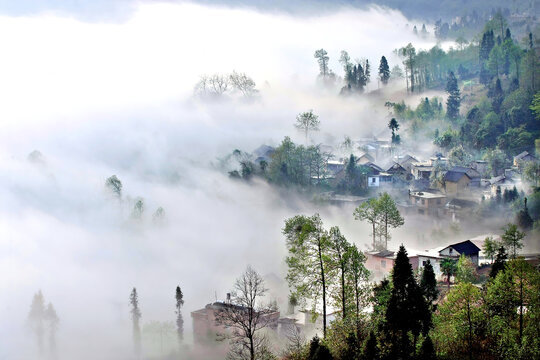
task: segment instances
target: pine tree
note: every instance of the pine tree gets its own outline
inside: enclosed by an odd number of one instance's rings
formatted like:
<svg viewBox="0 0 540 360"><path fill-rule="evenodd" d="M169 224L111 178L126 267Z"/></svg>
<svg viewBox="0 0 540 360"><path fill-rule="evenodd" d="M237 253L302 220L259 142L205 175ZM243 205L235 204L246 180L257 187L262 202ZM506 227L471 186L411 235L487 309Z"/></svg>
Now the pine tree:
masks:
<svg viewBox="0 0 540 360"><path fill-rule="evenodd" d="M420 287L426 299L430 304L438 298L438 294L439 292L437 288L437 283L433 267L431 264L430 260L428 260L425 265L423 270L421 279L420 283Z"/></svg>
<svg viewBox="0 0 540 360"><path fill-rule="evenodd" d="M382 83L385 85L388 83L390 76L390 69L387 60L385 56L382 56L380 61L379 70L379 77Z"/></svg>
<svg viewBox="0 0 540 360"><path fill-rule="evenodd" d="M386 325L388 333L392 345L391 350L393 358L409 358L413 349L416 347L416 341L422 329L425 317L428 310L420 289L415 280L410 262L405 249L403 245L401 245L396 257L392 275L393 288L386 312ZM410 334L414 339L414 346L410 342Z"/></svg>
<svg viewBox="0 0 540 360"><path fill-rule="evenodd" d="M430 337L428 336L427 336L422 343L419 355L417 359L420 360L436 360L437 358L434 346L432 341Z"/></svg>
<svg viewBox="0 0 540 360"><path fill-rule="evenodd" d="M41 289L34 295L30 311L28 315L28 322L36 336L39 353L43 353L43 345L44 327L44 323L46 311L45 306L45 301Z"/></svg>
<svg viewBox="0 0 540 360"><path fill-rule="evenodd" d="M447 104L447 117L454 121L459 117L459 111L461 100L460 93L458 85L457 80L453 72L449 72L448 77L446 88L446 92L449 94L446 104Z"/></svg>
<svg viewBox="0 0 540 360"><path fill-rule="evenodd" d="M499 78L497 78L495 85L495 87L493 93L493 98L492 103L493 109L495 113L499 114L500 112L501 105L504 99L504 94L502 89L501 82Z"/></svg>
<svg viewBox="0 0 540 360"><path fill-rule="evenodd" d="M532 228L533 224L533 220L530 215L528 210L527 203L527 198L524 198L524 208L518 212L516 221L520 228L524 229L525 230L529 230Z"/></svg>
<svg viewBox="0 0 540 360"><path fill-rule="evenodd" d="M45 312L45 319L47 320L49 329L49 349L52 357L55 357L56 351L56 332L58 328L59 320L58 316L54 307L51 302L49 303Z"/></svg>
<svg viewBox="0 0 540 360"><path fill-rule="evenodd" d="M176 301L176 311L177 317L176 321L177 329L177 333L179 341L180 343L183 339L183 330L184 332L183 326L184 322L183 317L181 311L182 306L184 305L183 294L180 287L178 286L177 285L175 297Z"/></svg>
<svg viewBox="0 0 540 360"><path fill-rule="evenodd" d="M519 250L524 246L522 241L525 236L525 233L519 230L516 224L508 224L502 229L506 232L502 236L502 240L504 244L510 250L511 258L515 259Z"/></svg>
<svg viewBox="0 0 540 360"><path fill-rule="evenodd" d="M493 279L497 277L497 275L500 271L504 271L506 268L506 261L508 257L506 251L506 249L502 246L501 246L498 251L494 262L492 265L489 277Z"/></svg>
<svg viewBox="0 0 540 360"><path fill-rule="evenodd" d="M130 300L131 310L130 310L132 321L133 329L133 333L134 349L137 356L141 353L141 342L140 319L142 315L139 307L138 300L138 296L136 288L134 287L130 295Z"/></svg>

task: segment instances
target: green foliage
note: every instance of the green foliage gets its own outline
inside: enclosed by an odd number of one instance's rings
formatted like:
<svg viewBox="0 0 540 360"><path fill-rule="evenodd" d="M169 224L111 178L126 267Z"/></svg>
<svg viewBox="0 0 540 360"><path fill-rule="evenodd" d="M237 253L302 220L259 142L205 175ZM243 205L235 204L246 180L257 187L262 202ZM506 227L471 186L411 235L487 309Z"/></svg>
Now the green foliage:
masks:
<svg viewBox="0 0 540 360"><path fill-rule="evenodd" d="M428 260L422 272L420 283L420 288L428 304L432 304L438 297L439 292L437 288L437 283L433 267L430 260Z"/></svg>
<svg viewBox="0 0 540 360"><path fill-rule="evenodd" d="M479 351L481 331L484 326L485 317L481 304L482 298L480 289L468 282L461 282L449 292L445 301L439 306L438 311L434 319L435 330L433 335L438 353L442 355L452 355L452 358L461 359L468 355L470 358Z"/></svg>
<svg viewBox="0 0 540 360"><path fill-rule="evenodd" d="M475 283L477 279L477 274L475 266L472 262L469 257L468 257L463 254L462 253L457 263L456 270L456 279L458 283L464 282Z"/></svg>
<svg viewBox="0 0 540 360"><path fill-rule="evenodd" d="M390 69L387 60L385 56L382 56L380 61L379 70L379 77L382 83L385 85L387 84L390 78Z"/></svg>
<svg viewBox="0 0 540 360"><path fill-rule="evenodd" d="M112 176L106 179L105 186L106 188L119 198L121 198L122 192L122 184L120 180L118 179L116 175L112 175Z"/></svg>
<svg viewBox="0 0 540 360"><path fill-rule="evenodd" d="M309 353L307 359L308 360L333 360L333 356L331 355L330 351L327 346L323 343L321 343L321 342L317 336L315 336L311 341L309 349Z"/></svg>
<svg viewBox="0 0 540 360"><path fill-rule="evenodd" d="M450 285L450 280L451 276L455 275L457 268L456 261L452 259L448 258L444 258L441 260L440 267L442 272L447 278L448 288Z"/></svg>
<svg viewBox="0 0 540 360"><path fill-rule="evenodd" d="M511 223L506 225L503 229L504 233L502 237L503 244L510 250L511 259L515 259L519 250L524 246L522 241L525 236L525 233L520 231L517 225Z"/></svg>
<svg viewBox="0 0 540 360"><path fill-rule="evenodd" d="M446 87L446 91L448 94L447 103L447 116L450 120L455 121L459 116L459 109L461 102L461 97L459 89L456 78L453 72L449 72Z"/></svg>
<svg viewBox="0 0 540 360"><path fill-rule="evenodd" d="M506 261L508 257L506 250L503 246L500 246L497 251L497 255L496 256L495 261L492 265L492 267L490 273L490 278L496 278L497 274L501 271L504 271L506 268Z"/></svg>
<svg viewBox="0 0 540 360"><path fill-rule="evenodd" d="M414 348L410 341L409 335L413 336L415 341L421 332L424 324L430 322L425 319L431 316L423 297L421 290L415 280L405 247L401 246L397 254L392 273L392 287L391 294L386 311L386 330L390 338L391 346L391 353L395 356L403 358L409 357Z"/></svg>
<svg viewBox="0 0 540 360"><path fill-rule="evenodd" d="M485 255L487 257L491 259L491 263L493 263L494 257L497 251L497 250L500 246L500 244L491 237L486 237L484 241L483 246L482 248Z"/></svg>
<svg viewBox="0 0 540 360"><path fill-rule="evenodd" d="M326 337L326 310L329 298L329 288L333 280L331 251L332 245L327 232L324 228L320 215L316 214L310 217L299 215L286 220L283 232L286 238L286 244L288 251L286 262L288 266L287 280L292 291L303 302L310 301L313 313L317 313L317 305L321 301L323 313L323 332Z"/></svg>

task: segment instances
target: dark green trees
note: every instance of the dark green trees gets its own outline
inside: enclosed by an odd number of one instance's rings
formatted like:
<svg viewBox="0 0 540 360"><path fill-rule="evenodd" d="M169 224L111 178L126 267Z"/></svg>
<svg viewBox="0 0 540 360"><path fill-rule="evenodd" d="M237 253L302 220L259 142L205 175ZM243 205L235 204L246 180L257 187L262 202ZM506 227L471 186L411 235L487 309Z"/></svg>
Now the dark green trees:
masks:
<svg viewBox="0 0 540 360"><path fill-rule="evenodd" d="M379 77L382 83L382 84L386 85L388 82L390 78L390 69L387 60L385 56L382 56L380 61L379 68Z"/></svg>
<svg viewBox="0 0 540 360"><path fill-rule="evenodd" d="M399 124L395 118L393 118L389 121L388 128L391 130L392 134L391 140L392 144L400 144L401 140L400 139L400 135L396 134L397 130L399 130Z"/></svg>
<svg viewBox="0 0 540 360"><path fill-rule="evenodd" d="M177 329L177 333L179 341L180 343L183 339L183 326L184 322L183 317L181 311L182 306L184 305L183 294L181 289L178 285L175 292L176 306L176 312L177 316L176 321Z"/></svg>
<svg viewBox="0 0 540 360"><path fill-rule="evenodd" d="M448 94L447 103L446 101L447 109L447 116L450 120L455 121L459 116L459 111L461 100L461 98L457 80L453 72L449 72L446 87L446 91Z"/></svg>
<svg viewBox="0 0 540 360"><path fill-rule="evenodd" d="M391 351L393 358L409 359L414 351L417 337L421 334L424 321L423 320L428 311L419 286L416 282L413 274L412 267L409 261L406 251L402 244L397 254L392 275L392 290L388 305L386 312L386 325L391 344ZM411 336L414 340L414 345L410 342Z"/></svg>

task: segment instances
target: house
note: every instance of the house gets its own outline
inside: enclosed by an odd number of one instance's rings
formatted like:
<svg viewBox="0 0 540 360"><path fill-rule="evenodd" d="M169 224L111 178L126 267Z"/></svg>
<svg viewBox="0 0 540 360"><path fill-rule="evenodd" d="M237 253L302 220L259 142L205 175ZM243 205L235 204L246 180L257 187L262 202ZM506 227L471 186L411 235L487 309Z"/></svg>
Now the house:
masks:
<svg viewBox="0 0 540 360"><path fill-rule="evenodd" d="M429 261L433 268L435 275L435 277L439 279L443 277L440 265L442 258L439 254L437 249L433 249L420 251L412 249L407 249L408 255L413 271L422 270Z"/></svg>
<svg viewBox="0 0 540 360"><path fill-rule="evenodd" d="M411 164L411 172L415 180L416 179L429 179L432 172L434 168L430 161L426 161L428 162L420 162Z"/></svg>
<svg viewBox="0 0 540 360"><path fill-rule="evenodd" d="M386 172L390 174L395 178L399 177L406 180L410 180L412 177L412 175L408 169L403 165L397 162L393 161L392 160L392 164L388 166L387 164L386 168Z"/></svg>
<svg viewBox="0 0 540 360"><path fill-rule="evenodd" d="M455 166L449 170L451 171L458 172L462 172L466 174L471 180L469 184L470 187L480 187L481 174L476 170L470 167L456 166Z"/></svg>
<svg viewBox="0 0 540 360"><path fill-rule="evenodd" d="M224 302L216 302L206 305L204 308L191 312L193 324L194 343L197 345L213 345L226 353L226 349L223 349L223 342L216 342L216 337L219 333L223 333L229 331L226 327L217 323L216 318L221 310L222 311L229 307L234 307L242 310L243 307L230 304L228 300ZM265 323L268 323L269 328L277 331L280 315L280 311L275 311L261 315ZM228 299L230 298L230 294L228 294Z"/></svg>
<svg viewBox="0 0 540 360"><path fill-rule="evenodd" d="M538 161L538 159L527 151L523 151L523 152L513 157L513 165L517 167L519 167L521 162L522 163L525 162Z"/></svg>
<svg viewBox="0 0 540 360"><path fill-rule="evenodd" d="M444 248L439 251L439 255L442 257L457 259L463 254L471 259L471 260L476 267L478 267L479 261L479 253L481 249L470 240L467 240L462 242L450 245Z"/></svg>
<svg viewBox="0 0 540 360"><path fill-rule="evenodd" d="M483 160L476 160L471 163L471 168L475 169L481 176L483 176L487 174L488 166L487 168L488 164L487 161Z"/></svg>
<svg viewBox="0 0 540 360"><path fill-rule="evenodd" d="M449 196L453 196L456 197L468 193L470 183L471 179L466 172L456 171L447 171L443 177L445 193Z"/></svg>
<svg viewBox="0 0 540 360"><path fill-rule="evenodd" d="M373 163L375 160L370 154L363 152L357 156L355 157L357 166L358 165L364 165L368 163Z"/></svg>
<svg viewBox="0 0 540 360"><path fill-rule="evenodd" d="M398 163L402 166L410 173L411 169L413 163L419 163L418 159L411 155L407 154L403 155L397 155L393 157L394 162Z"/></svg>
<svg viewBox="0 0 540 360"><path fill-rule="evenodd" d="M341 160L328 160L326 166L326 172L327 170L328 177L335 177L340 171L344 170L345 166L345 162Z"/></svg>
<svg viewBox="0 0 540 360"><path fill-rule="evenodd" d="M442 214L441 210L442 210L446 202L446 195L436 193L420 191L414 192L409 192L409 197L410 203L416 207L416 213L422 215L433 215L438 216Z"/></svg>
<svg viewBox="0 0 540 360"><path fill-rule="evenodd" d="M395 252L387 250L380 251L371 251L365 252L366 258L365 267L371 272L373 276L375 281L380 280L389 275L394 266L395 256Z"/></svg>

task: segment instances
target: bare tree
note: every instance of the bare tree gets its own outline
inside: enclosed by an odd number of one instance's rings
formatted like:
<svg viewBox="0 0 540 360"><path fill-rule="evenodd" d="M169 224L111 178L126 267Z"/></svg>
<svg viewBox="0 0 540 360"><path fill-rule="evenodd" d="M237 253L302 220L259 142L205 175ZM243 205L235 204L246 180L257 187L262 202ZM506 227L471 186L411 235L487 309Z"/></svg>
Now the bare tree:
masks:
<svg viewBox="0 0 540 360"><path fill-rule="evenodd" d="M309 110L309 111L301 113L297 115L296 120L295 127L299 130L303 131L305 133L306 145L307 145L309 131L318 131L319 129L320 121L318 120L318 116L313 113L313 110Z"/></svg>
<svg viewBox="0 0 540 360"><path fill-rule="evenodd" d="M259 91L255 87L256 85L252 78L251 78L244 73L238 73L234 71L229 75L229 79L231 84L236 90L241 92L245 98L249 98L255 95Z"/></svg>
<svg viewBox="0 0 540 360"><path fill-rule="evenodd" d="M270 306L265 306L261 304L261 298L265 296L267 290L264 286L264 280L254 269L248 266L244 273L236 280L231 296L230 300L222 306L216 314L216 323L228 329L227 333L219 334L224 338L229 339L230 343L230 351L228 357L232 359L246 359L253 360L257 358L268 351L265 338L261 333L261 330L268 326L271 322L276 320L271 314L277 311Z"/></svg>
<svg viewBox="0 0 540 360"><path fill-rule="evenodd" d="M208 80L208 83L211 90L216 96L220 96L224 94L228 90L229 86L229 80L228 76L219 74L215 74L211 76L210 76Z"/></svg>

